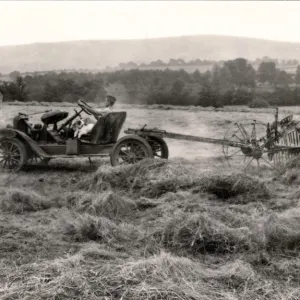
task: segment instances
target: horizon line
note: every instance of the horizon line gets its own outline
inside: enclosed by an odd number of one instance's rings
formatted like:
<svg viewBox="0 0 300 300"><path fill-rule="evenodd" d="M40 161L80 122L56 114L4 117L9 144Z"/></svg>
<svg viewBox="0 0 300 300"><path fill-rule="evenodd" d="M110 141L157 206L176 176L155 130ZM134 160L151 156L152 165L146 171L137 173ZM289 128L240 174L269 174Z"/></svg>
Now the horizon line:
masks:
<svg viewBox="0 0 300 300"><path fill-rule="evenodd" d="M217 34L189 34L187 35L180 35L157 37L138 38L108 39L80 39L66 40L62 40L42 42L31 42L18 44L14 44L0 45L0 48L9 47L27 46L41 44L69 43L82 42L110 42L131 41L145 41L154 40L179 38L198 37L202 36L221 37L233 38L242 39L247 39L265 41L281 43L300 44L300 41L291 41L270 39L266 38L262 38L246 36L231 35Z"/></svg>

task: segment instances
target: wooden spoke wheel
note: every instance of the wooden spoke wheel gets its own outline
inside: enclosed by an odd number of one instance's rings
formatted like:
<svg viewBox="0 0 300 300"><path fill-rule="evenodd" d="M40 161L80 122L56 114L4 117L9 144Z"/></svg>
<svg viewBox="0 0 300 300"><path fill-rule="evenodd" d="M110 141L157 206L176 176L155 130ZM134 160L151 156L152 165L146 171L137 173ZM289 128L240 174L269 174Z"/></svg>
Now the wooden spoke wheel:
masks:
<svg viewBox="0 0 300 300"><path fill-rule="evenodd" d="M144 139L136 135L129 135L122 138L117 142L113 148L110 156L111 158L111 162L112 166L127 164L133 164L138 162L146 158L153 158L153 152L151 147L148 142Z"/></svg>
<svg viewBox="0 0 300 300"><path fill-rule="evenodd" d="M168 159L169 155L169 150L165 140L159 137L149 137L147 140L151 147L153 152L154 157L157 158Z"/></svg>
<svg viewBox="0 0 300 300"><path fill-rule="evenodd" d="M27 163L31 165L35 164L44 165L48 165L51 159L52 158L41 158L35 155L31 156L28 160Z"/></svg>
<svg viewBox="0 0 300 300"><path fill-rule="evenodd" d="M15 138L6 138L0 140L0 169L5 170L14 171L18 171L22 169L26 164L28 157L28 155L26 147L21 141Z"/></svg>

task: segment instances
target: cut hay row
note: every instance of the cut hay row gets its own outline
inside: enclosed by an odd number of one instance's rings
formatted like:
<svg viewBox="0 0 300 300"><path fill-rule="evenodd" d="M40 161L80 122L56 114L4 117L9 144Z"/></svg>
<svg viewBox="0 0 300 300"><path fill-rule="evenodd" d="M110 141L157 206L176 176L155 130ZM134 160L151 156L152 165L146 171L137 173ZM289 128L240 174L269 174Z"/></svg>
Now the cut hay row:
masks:
<svg viewBox="0 0 300 300"><path fill-rule="evenodd" d="M83 191L79 191L75 192L69 192L61 195L62 200L61 202L65 201L65 207L72 208L79 212L85 212L95 216L101 216L105 217L109 219L120 220L129 216L132 216L134 212L137 208L137 204L127 196L118 194L111 191L104 192L100 193L95 193Z"/></svg>
<svg viewBox="0 0 300 300"><path fill-rule="evenodd" d="M135 243L137 240L142 238L143 233L138 231L135 227L129 224L125 223L121 223L117 224L110 220L104 217L98 217L92 216L86 213L81 214L67 210L62 210L56 224L56 229L66 236L69 240L78 242L97 241L102 243L111 244L125 242Z"/></svg>
<svg viewBox="0 0 300 300"><path fill-rule="evenodd" d="M251 231L249 227L241 227L237 228L231 227L222 222L212 218L208 214L204 213L202 214L180 214L166 221L162 233L162 241L165 247L173 249L183 249L195 253L201 252L204 253L218 253L235 252L253 249L255 245L251 237L253 233Z"/></svg>
<svg viewBox="0 0 300 300"><path fill-rule="evenodd" d="M172 185L173 180L178 184L179 182L175 178L184 178L188 184L192 184L192 171L188 166L175 162L170 162L166 160L154 160L148 159L140 162L140 163L131 165L119 166L114 168L105 166L106 167L100 167L94 176L91 187L92 190L103 190L111 188L114 189L123 189L138 192L144 189L145 193L150 193L149 188L154 185L158 185L161 181L165 181L165 185L170 184L170 188L174 191L174 184ZM154 186L152 190L159 190L159 186ZM87 181L87 187L89 184Z"/></svg>
<svg viewBox="0 0 300 300"><path fill-rule="evenodd" d="M246 300L255 299L294 300L299 299L299 290L287 282L283 285L279 285L274 282L262 279L248 263L240 260L209 266L187 258L175 256L165 252L146 258L132 259L122 262L118 259L114 261L96 260L85 257L81 251L74 255L49 261L38 262L18 267L7 268L1 264L0 275L1 280L0 295L2 300L15 299L76 299L80 300L97 299L126 300L161 299L188 300Z"/></svg>
<svg viewBox="0 0 300 300"><path fill-rule="evenodd" d="M194 190L195 193L198 190L209 193L213 194L219 198L225 200L232 198L237 198L235 202L242 203L253 202L259 200L267 201L270 197L270 191L266 187L264 183L247 175L242 173L241 174L237 174L223 175L215 175L205 176L197 181L198 185Z"/></svg>
<svg viewBox="0 0 300 300"><path fill-rule="evenodd" d="M235 198L237 203L244 203L261 200L265 201L270 198L270 192L266 187L264 183L258 180L244 174L218 175L199 175L200 172L191 164L185 164L179 161L153 160L148 159L136 164L116 167L100 167L94 176L92 183L86 181L86 187L93 191L114 190L123 190L139 197L158 198L169 192L174 192L192 189L194 193L203 192L213 194L217 197L224 200Z"/></svg>
<svg viewBox="0 0 300 300"><path fill-rule="evenodd" d="M56 259L52 261L39 262L10 269L1 268L0 277L9 271L10 276L5 277L0 293L1 299L105 299L201 299L212 300L238 299L237 293L228 291L227 285L239 288L254 279L254 272L249 265L241 261L236 261L214 269L209 268L201 264L185 258L176 257L163 252L147 259L131 260L124 263L103 265L103 261L95 262L91 265L92 260L86 261L81 253L61 259Z"/></svg>
<svg viewBox="0 0 300 300"><path fill-rule="evenodd" d="M0 208L2 211L15 213L16 214L20 214L26 212L33 212L45 209L51 207L51 202L44 197L40 195L34 191L29 191L17 188L8 188L4 190L4 193L0 197Z"/></svg>
<svg viewBox="0 0 300 300"><path fill-rule="evenodd" d="M271 214L265 221L264 226L267 247L272 250L284 249L291 250L300 249L300 207L290 209L283 212L275 214L275 213Z"/></svg>

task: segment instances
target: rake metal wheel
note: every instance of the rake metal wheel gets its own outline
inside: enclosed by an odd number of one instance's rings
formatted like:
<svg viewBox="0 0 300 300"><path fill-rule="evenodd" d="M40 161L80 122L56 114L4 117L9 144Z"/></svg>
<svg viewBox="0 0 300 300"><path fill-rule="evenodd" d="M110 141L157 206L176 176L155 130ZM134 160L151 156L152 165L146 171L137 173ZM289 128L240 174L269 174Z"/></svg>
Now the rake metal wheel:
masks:
<svg viewBox="0 0 300 300"><path fill-rule="evenodd" d="M5 138L0 140L0 169L4 170L13 171L18 171L22 169L26 164L28 158L28 154L26 146L19 140L15 138Z"/></svg>
<svg viewBox="0 0 300 300"><path fill-rule="evenodd" d="M122 138L117 142L113 148L110 156L111 160L111 165L114 166L128 164L133 164L138 162L146 158L153 158L153 152L148 142L144 139L138 136L134 135L129 135Z"/></svg>
<svg viewBox="0 0 300 300"><path fill-rule="evenodd" d="M229 164L239 168L247 169L250 165L254 163L258 166L261 162L270 166L276 170L277 167L273 160L270 159L274 150L273 146L268 145L268 140L266 135L267 129L267 125L261 122L254 120L243 120L243 121L234 123L228 130L224 136L224 140L231 142L241 143L245 146L241 147L233 147L223 143L223 153L225 157Z"/></svg>

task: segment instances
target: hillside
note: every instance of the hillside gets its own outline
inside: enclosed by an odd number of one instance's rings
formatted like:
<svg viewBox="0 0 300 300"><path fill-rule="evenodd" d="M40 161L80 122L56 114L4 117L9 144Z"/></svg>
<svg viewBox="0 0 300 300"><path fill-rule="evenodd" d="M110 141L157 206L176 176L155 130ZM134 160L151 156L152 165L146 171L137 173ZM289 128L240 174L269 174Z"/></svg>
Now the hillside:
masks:
<svg viewBox="0 0 300 300"><path fill-rule="evenodd" d="M233 59L239 57L243 57L253 60L259 57L267 56L282 59L300 59L300 43L295 43L281 42L258 39L238 37L205 35L187 36L151 39L129 40L105 40L83 41L60 42L54 43L40 43L24 45L8 46L4 46L0 47L0 73L7 73L17 69L22 72L31 71L40 71L58 69L101 69L107 66L113 67L117 66L120 62L133 61L139 63L148 63L153 60L160 59L167 62L170 58L181 58L188 60L199 58L201 59L222 60Z"/></svg>

